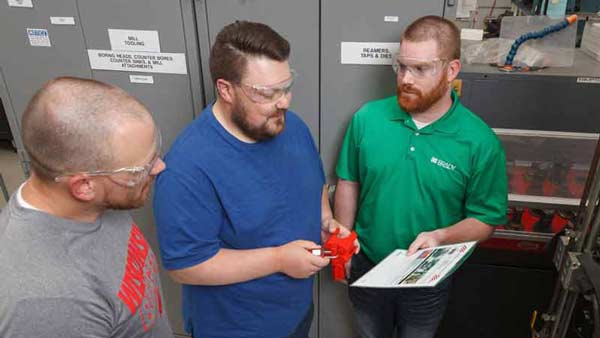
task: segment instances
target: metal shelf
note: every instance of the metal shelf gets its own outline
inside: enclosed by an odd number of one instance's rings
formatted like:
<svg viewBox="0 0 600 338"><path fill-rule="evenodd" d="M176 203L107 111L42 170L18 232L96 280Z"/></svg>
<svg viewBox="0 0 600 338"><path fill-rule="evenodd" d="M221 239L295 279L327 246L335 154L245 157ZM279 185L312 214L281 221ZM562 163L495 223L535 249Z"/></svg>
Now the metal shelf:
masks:
<svg viewBox="0 0 600 338"><path fill-rule="evenodd" d="M499 238L517 240L524 240L538 242L547 242L553 238L554 234L550 233L530 232L509 230L503 229L497 229L492 236L492 238Z"/></svg>
<svg viewBox="0 0 600 338"><path fill-rule="evenodd" d="M577 198L573 198L551 197L546 196L526 195L512 194L508 193L508 201L516 203L509 203L512 205L524 206L536 208L536 207L543 208L552 207L556 208L557 207L571 210L575 210L579 207L581 200Z"/></svg>
<svg viewBox="0 0 600 338"><path fill-rule="evenodd" d="M495 133L500 136L515 136L534 137L557 138L570 139L593 140L598 140L600 137L600 133L591 133L569 132L538 130L513 129L505 128L492 128Z"/></svg>

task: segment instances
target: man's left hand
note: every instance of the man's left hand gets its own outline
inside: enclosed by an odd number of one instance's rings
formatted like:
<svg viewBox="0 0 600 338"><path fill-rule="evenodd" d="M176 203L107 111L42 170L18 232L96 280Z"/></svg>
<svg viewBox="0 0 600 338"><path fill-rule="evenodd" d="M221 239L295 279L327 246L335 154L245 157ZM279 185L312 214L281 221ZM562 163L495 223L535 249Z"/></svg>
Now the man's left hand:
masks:
<svg viewBox="0 0 600 338"><path fill-rule="evenodd" d="M435 247L443 244L443 236L441 231L437 230L429 232L421 232L408 248L407 255L411 255L420 249Z"/></svg>
<svg viewBox="0 0 600 338"><path fill-rule="evenodd" d="M331 235L336 232L338 228L339 230L338 236L341 238L347 238L351 233L351 231L336 220L333 217L322 222L321 227L321 239L323 244L327 242ZM356 248L355 255L360 251L360 245L357 238L354 243L354 245Z"/></svg>

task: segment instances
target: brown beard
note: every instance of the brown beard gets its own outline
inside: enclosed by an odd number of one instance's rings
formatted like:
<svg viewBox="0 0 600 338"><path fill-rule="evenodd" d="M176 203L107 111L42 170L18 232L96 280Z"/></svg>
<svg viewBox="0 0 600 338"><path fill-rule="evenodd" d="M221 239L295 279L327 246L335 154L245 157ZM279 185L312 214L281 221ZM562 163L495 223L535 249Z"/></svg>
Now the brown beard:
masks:
<svg viewBox="0 0 600 338"><path fill-rule="evenodd" d="M105 207L108 209L121 210L127 210L136 209L142 207L148 197L148 191L154 180L154 178L152 178L147 182L143 186L138 188L140 190L132 190L134 189L127 191L126 197L116 198L111 195L105 203Z"/></svg>
<svg viewBox="0 0 600 338"><path fill-rule="evenodd" d="M258 126L259 127L249 125L247 117L248 113L246 108L237 100L233 107L232 116L232 122L247 136L256 141L261 141L273 138L283 131L285 124L285 115L286 109L279 109L265 116L265 120L262 125ZM267 125L272 118L278 118L282 115L282 120L275 121L276 125L281 128L276 132L268 129Z"/></svg>
<svg viewBox="0 0 600 338"><path fill-rule="evenodd" d="M421 113L427 110L442 98L447 93L448 87L447 75L444 73L441 79L431 91L424 93L420 90L410 85L405 84L398 86L397 90L398 102L399 106L405 111L411 113ZM408 93L413 94L414 97L403 96L402 93Z"/></svg>

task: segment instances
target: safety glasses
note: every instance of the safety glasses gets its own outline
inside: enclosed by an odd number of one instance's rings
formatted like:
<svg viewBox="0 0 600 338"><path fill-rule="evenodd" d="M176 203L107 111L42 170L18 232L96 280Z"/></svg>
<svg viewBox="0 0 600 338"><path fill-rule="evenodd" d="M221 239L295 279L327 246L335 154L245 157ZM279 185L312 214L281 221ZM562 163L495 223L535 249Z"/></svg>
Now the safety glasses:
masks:
<svg viewBox="0 0 600 338"><path fill-rule="evenodd" d="M402 56L398 56L393 63L392 67L395 73L399 76L404 76L408 70L415 78L423 78L435 76L442 70L444 65L449 60L440 58L430 59L422 59Z"/></svg>
<svg viewBox="0 0 600 338"><path fill-rule="evenodd" d="M107 176L114 182L120 185L128 187L134 187L145 181L156 164L157 161L160 157L162 145L162 137L157 128L157 135L155 139L155 148L156 154L150 162L143 166L137 166L125 167L113 170L107 170L85 171L60 175L53 179L57 182L65 181L69 177L80 174L92 177L95 176Z"/></svg>
<svg viewBox="0 0 600 338"><path fill-rule="evenodd" d="M238 84L246 96L252 101L256 103L269 103L274 102L278 100L283 96L291 92L296 76L296 72L290 69L291 77L279 83L267 86L261 85L242 83Z"/></svg>

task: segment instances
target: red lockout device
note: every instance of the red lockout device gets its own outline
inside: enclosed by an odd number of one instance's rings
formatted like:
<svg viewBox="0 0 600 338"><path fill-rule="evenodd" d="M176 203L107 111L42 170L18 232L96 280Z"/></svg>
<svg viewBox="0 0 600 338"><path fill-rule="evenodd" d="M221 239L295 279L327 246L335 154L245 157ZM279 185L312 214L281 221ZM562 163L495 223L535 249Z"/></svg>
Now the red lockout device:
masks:
<svg viewBox="0 0 600 338"><path fill-rule="evenodd" d="M541 221L542 216L540 211L527 208L524 208L523 214L522 214L521 218L521 222L524 231L530 232L534 231L534 228L537 223Z"/></svg>
<svg viewBox="0 0 600 338"><path fill-rule="evenodd" d="M351 258L354 254L356 250L355 242L357 238L356 232L352 231L350 235L344 238L339 238L339 227L326 242L323 246L323 251L327 256L331 257L331 263L334 280L338 281L346 279L345 270L345 265Z"/></svg>
<svg viewBox="0 0 600 338"><path fill-rule="evenodd" d="M575 216L571 213L560 211L558 211L554 213L554 214L551 221L551 228L553 233L557 233L559 232L569 224L569 221Z"/></svg>

